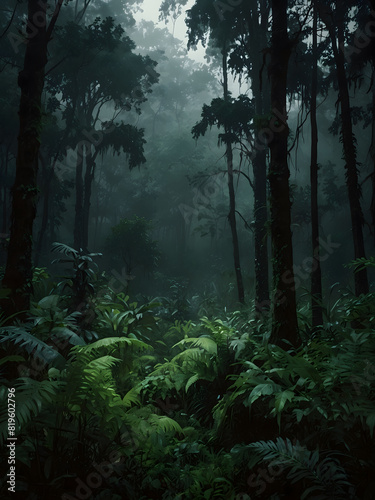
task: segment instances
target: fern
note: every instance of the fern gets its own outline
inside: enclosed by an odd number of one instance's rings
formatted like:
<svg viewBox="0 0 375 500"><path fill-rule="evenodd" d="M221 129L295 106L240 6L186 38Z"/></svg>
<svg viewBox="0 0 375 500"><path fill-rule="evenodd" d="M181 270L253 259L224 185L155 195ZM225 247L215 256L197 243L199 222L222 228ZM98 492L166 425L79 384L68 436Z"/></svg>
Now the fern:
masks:
<svg viewBox="0 0 375 500"><path fill-rule="evenodd" d="M76 352L82 350L86 353L89 353L93 350L101 350L104 352L112 352L117 349L125 347L139 350L152 349L152 347L141 341L136 339L124 337L117 337L113 338L109 338L101 339L87 346L82 349L76 348Z"/></svg>
<svg viewBox="0 0 375 500"><path fill-rule="evenodd" d="M27 377L20 377L12 384L16 391L16 435L20 433L25 427L29 423L37 416L41 413L46 406L51 406L56 399L57 395L65 385L64 381L50 381L52 380L37 381ZM3 443L7 436L7 416L6 405L3 405L0 415L0 438ZM0 390L0 399L5 400L7 388L3 385Z"/></svg>
<svg viewBox="0 0 375 500"><path fill-rule="evenodd" d="M62 355L44 342L31 334L23 327L13 326L15 327L4 327L0 329L0 343L10 342L24 348L28 353L40 358L49 365L59 368L63 367L65 363L65 360Z"/></svg>
<svg viewBox="0 0 375 500"><path fill-rule="evenodd" d="M154 413L152 408L147 406L140 408L133 408L124 414L124 421L130 428L134 430L136 434L144 440L148 438L152 432L161 433L169 433L174 434L179 433L183 434L183 431L181 427L176 421L169 417L165 416L161 416Z"/></svg>
<svg viewBox="0 0 375 500"><path fill-rule="evenodd" d="M371 256L370 258L364 258L366 257L358 258L356 259L347 264L346 267L353 268L354 266L355 270L354 272L358 272L368 267L375 267L375 257Z"/></svg>
<svg viewBox="0 0 375 500"><path fill-rule="evenodd" d="M217 355L217 344L215 341L208 337L200 337L198 338L187 338L180 341L176 344L173 347L173 348L177 346L186 346L184 345L191 343L193 347L194 346L198 347L202 349L208 353L212 355Z"/></svg>
<svg viewBox="0 0 375 500"><path fill-rule="evenodd" d="M59 242L56 242L52 243L52 250L63 254L67 256L71 256L76 257L79 255L78 251L71 247L65 244Z"/></svg>
<svg viewBox="0 0 375 500"><path fill-rule="evenodd" d="M271 461L276 465L280 466L287 472L287 478L293 484L299 481L304 481L308 484L301 497L301 500L305 500L314 492L314 499L328 500L337 499L346 499L348 495L348 488L353 487L348 480L346 472L337 459L328 457L320 460L319 450L310 451L306 448L301 446L298 441L293 445L289 439L285 440L279 437L274 441L270 441L266 442L262 441L246 445L246 448L255 451L255 455L251 461L250 466L254 466L260 459L264 461Z"/></svg>

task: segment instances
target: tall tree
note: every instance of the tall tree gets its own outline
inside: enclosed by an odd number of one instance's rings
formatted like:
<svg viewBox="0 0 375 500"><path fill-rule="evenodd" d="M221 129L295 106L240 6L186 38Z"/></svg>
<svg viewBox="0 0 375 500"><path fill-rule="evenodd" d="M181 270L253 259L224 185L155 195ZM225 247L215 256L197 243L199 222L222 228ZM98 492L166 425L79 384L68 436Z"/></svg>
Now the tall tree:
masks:
<svg viewBox="0 0 375 500"><path fill-rule="evenodd" d="M58 18L63 0L58 0L55 10L48 26L46 16L47 3L42 0L28 0L27 42L23 69L19 72L18 83L21 90L19 113L19 124L18 147L16 165L16 177L12 192L12 208L10 238L5 273L1 287L11 290L8 298L2 300L1 305L7 316L18 312L25 311L29 308L32 288L32 263L33 225L36 214L38 157L40 144L40 131L42 124L42 105L41 100L45 77L45 68L47 61L47 46Z"/></svg>
<svg viewBox="0 0 375 500"><path fill-rule="evenodd" d="M211 40L215 40L218 46L222 46L221 42L224 36L228 42L228 66L235 75L242 79L246 79L250 86L255 100L255 112L250 119L253 123L256 135L262 130L265 115L269 117L270 103L267 77L261 82L260 76L263 60L263 52L266 48L268 43L268 20L270 8L268 1L245 0L233 6L221 2L214 2L208 3L203 0L197 0L193 6L188 12L187 21L189 32L189 44L194 46L198 41L205 43L209 31ZM255 304L258 311L267 310L269 306L268 249L268 239L267 222L268 218L267 201L267 146L251 151L254 179L252 185L254 192L254 253L255 283ZM167 11L167 6L174 3L165 0L162 5L163 12ZM241 143L241 147L245 152L249 153L248 147ZM181 5L187 3L180 0Z"/></svg>
<svg viewBox="0 0 375 500"><path fill-rule="evenodd" d="M253 159L254 189L254 250L255 272L255 303L258 313L269 309L268 231L267 226L268 218L267 195L267 148L265 144L260 149L255 151L255 155ZM247 52L250 62L251 85L255 102L255 136L261 134L264 116L269 115L270 107L269 85L268 78L261 78L262 66L262 52L252 50L255 44L265 50L268 43L268 21L270 9L269 2L257 2L256 9L250 9L247 17L248 27L248 36L246 46Z"/></svg>
<svg viewBox="0 0 375 500"><path fill-rule="evenodd" d="M225 141L228 182L229 197L230 205L228 217L229 223L231 229L233 249L234 264L236 277L238 298L240 303L244 303L245 301L243 281L240 262L240 255L236 219L236 209L235 194L233 178L233 155L232 144L229 135L230 131L227 125L225 125ZM227 51L225 41L222 52L223 86L224 103L228 103L229 99L228 86Z"/></svg>
<svg viewBox="0 0 375 500"><path fill-rule="evenodd" d="M311 273L311 290L312 328L316 327L323 324L322 307L322 282L320 260L319 231L318 191L318 137L317 114L318 68L318 42L317 38L318 30L318 12L316 4L316 0L313 0L313 16L312 39L312 54L313 60L311 93L310 110L311 132L311 160L310 171L311 193L311 217L312 245L313 265Z"/></svg>
<svg viewBox="0 0 375 500"><path fill-rule="evenodd" d="M210 105L204 105L201 114L202 120L193 127L192 132L195 139L205 134L208 128L215 125L224 129L224 133L219 134L219 144L225 145L225 153L227 168L229 199L229 212L228 219L230 224L232 236L232 244L237 285L238 299L242 304L244 301L244 290L241 271L239 245L237 232L236 215L237 214L233 178L235 171L233 168L233 144L241 144L244 137L248 137L250 133L250 126L251 118L254 113L254 107L252 102L246 95L241 95L237 98L233 99L228 91L226 57L226 50L222 50L223 70L223 80L224 98L214 98Z"/></svg>
<svg viewBox="0 0 375 500"><path fill-rule="evenodd" d="M356 142L353 130L348 81L346 73L344 52L338 48L345 46L344 25L345 10L336 0L334 13L330 7L320 5L320 15L329 32L337 73L337 80L339 91L339 97L341 113L341 141L343 146L346 174L346 180L351 217L352 233L355 259L365 258L365 249L363 231L364 219L360 201L361 195L361 191L358 179ZM355 293L357 296L368 293L369 289L367 271L365 267L355 270L354 278L355 284Z"/></svg>
<svg viewBox="0 0 375 500"><path fill-rule="evenodd" d="M189 43L193 46L199 39L204 43L209 30L211 38L217 46L222 46L225 40L229 57L229 66L234 73L240 77L244 76L249 82L255 96L256 108L255 113L249 118L249 122L261 124L260 116L264 113L268 114L269 102L262 91L259 75L262 64L262 51L254 51L254 45L265 48L267 44L267 27L269 8L266 2L248 1L234 8L216 3L209 4L197 1L188 13ZM267 238L267 190L266 147L262 150L257 152L252 161L253 165L254 181L252 185L254 192L254 234L255 300L257 311L267 310L269 303L268 265ZM236 246L238 246L235 227L235 210L231 209L229 217L232 234L238 291L240 296L242 278L240 274L239 260L236 256ZM232 168L228 166L228 184L230 194L231 188ZM230 151L226 146L226 156L228 165L232 163ZM248 148L244 146L243 142L239 141L240 146L248 153ZM234 196L230 195L232 208L235 204ZM261 129L255 125L256 133Z"/></svg>
<svg viewBox="0 0 375 500"><path fill-rule="evenodd" d="M88 26L83 27L74 23L68 23L60 34L60 56L64 61L57 72L49 76L48 89L53 96L62 93L61 104L66 105L62 115L67 125L71 124L70 142L72 149L68 149L66 162L72 162L71 167L75 174L76 197L74 233L74 247L87 250L89 242L89 226L92 185L95 177L96 161L99 152L107 151L112 145L113 151L119 152L121 148L129 157L129 164L131 168L144 162L143 151L143 130L115 121L119 114L134 107L137 113L140 113L140 104L146 100L146 96L150 91L151 84L157 81L158 74L153 67L157 64L148 57L134 54L135 44L128 36L124 36L124 29L119 25L115 25L113 18L109 17L105 19L96 18L94 22ZM111 120L103 120L103 109L112 113Z"/></svg>
<svg viewBox="0 0 375 500"><path fill-rule="evenodd" d="M292 43L288 36L288 29L287 0L272 0L272 31L271 60L269 66L269 73L271 85L271 104L273 112L279 116L274 123L275 134L270 144L271 160L268 177L270 189L271 231L274 293L273 308L273 323L271 337L271 341L287 347L289 343L295 346L300 345L296 308L295 282L293 268L293 254L291 224L291 207L289 181L290 173L288 165L288 140L289 130L286 113L286 98L288 65L292 47Z"/></svg>

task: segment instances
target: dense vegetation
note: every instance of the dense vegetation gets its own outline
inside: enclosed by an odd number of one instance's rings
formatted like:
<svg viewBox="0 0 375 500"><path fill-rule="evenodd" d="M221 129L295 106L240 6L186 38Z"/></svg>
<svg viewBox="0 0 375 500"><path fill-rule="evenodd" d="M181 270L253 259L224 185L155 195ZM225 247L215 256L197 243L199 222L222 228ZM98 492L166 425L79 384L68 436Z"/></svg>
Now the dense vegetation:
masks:
<svg viewBox="0 0 375 500"><path fill-rule="evenodd" d="M303 499L371 499L375 497L375 336L375 293L373 288L375 216L375 83L374 1L212 0L163 0L158 7L164 26L143 18L136 8L149 4L140 0L5 0L0 10L0 205L2 209L0 243L0 424L1 498L122 500L173 499ZM188 36L187 44L175 37L175 29L184 12ZM205 62L188 58L187 48L205 47Z"/></svg>

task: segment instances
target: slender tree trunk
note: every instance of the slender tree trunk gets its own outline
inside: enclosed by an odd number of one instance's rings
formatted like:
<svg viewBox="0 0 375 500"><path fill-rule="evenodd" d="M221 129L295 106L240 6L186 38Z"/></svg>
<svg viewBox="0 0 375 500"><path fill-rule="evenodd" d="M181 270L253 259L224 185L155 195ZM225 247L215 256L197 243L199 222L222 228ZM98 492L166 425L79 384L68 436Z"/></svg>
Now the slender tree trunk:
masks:
<svg viewBox="0 0 375 500"><path fill-rule="evenodd" d="M2 287L10 289L10 298L2 301L2 306L7 316L22 311L28 311L30 304L30 297L32 290L32 237L33 225L36 214L38 155L40 144L40 131L42 116L41 99L44 83L44 76L47 59L46 5L35 0L28 0L28 42L26 47L23 71L19 73L18 84L21 89L19 116L20 126L19 131L15 181L12 191L12 208L10 237L5 274L3 279ZM35 17L39 20L38 27L34 26Z"/></svg>
<svg viewBox="0 0 375 500"><path fill-rule="evenodd" d="M226 153L228 176L228 184L230 203L230 210L228 216L229 223L231 228L232 236L234 261L237 284L238 297L239 303L245 303L244 294L244 289L240 261L239 244L236 223L235 195L233 177L233 154L231 145L227 143L226 149Z"/></svg>
<svg viewBox="0 0 375 500"><path fill-rule="evenodd" d="M338 38L337 41L335 31L331 16L324 13L322 18L326 25L330 35L335 62L336 63L341 109L341 137L343 145L346 174L346 179L351 217L354 252L354 259L365 258L365 251L363 233L363 229L364 219L360 202L361 192L358 179L355 139L353 131L348 84L345 68L345 61L343 52L338 49L337 42L340 47L344 42L344 35L343 20L340 15L341 6L336 3ZM356 296L368 293L369 289L367 273L366 268L359 271L356 269L354 274L355 288L355 292Z"/></svg>
<svg viewBox="0 0 375 500"><path fill-rule="evenodd" d="M270 341L284 347L289 347L289 343L295 346L300 345L296 309L295 283L293 269L293 255L291 225L291 205L289 187L288 149L287 145L289 130L286 116L282 119L273 120L274 136L270 144L271 156L271 163L269 173L271 217L271 227L273 275L275 294L273 302L273 323ZM288 64L291 51L291 46L287 31L287 0L272 0L272 37L271 60L269 71L271 83L271 103L273 112L279 116L286 114L286 91Z"/></svg>
<svg viewBox="0 0 375 500"><path fill-rule="evenodd" d="M83 246L83 196L84 192L83 181L83 176L84 148L82 145L82 152L77 151L76 179L76 194L75 209L74 232L74 248L79 251Z"/></svg>
<svg viewBox="0 0 375 500"><path fill-rule="evenodd" d="M47 234L48 221L49 215L49 204L50 186L53 175L53 168L49 172L46 167L45 160L41 153L39 156L43 170L43 176L45 180L44 186L42 219L36 247L35 256L35 264L37 267L39 260L40 256L43 249L43 243L45 243L45 239Z"/></svg>
<svg viewBox="0 0 375 500"><path fill-rule="evenodd" d="M90 155L86 154L86 168L84 184L83 216L82 221L83 232L82 245L83 249L88 252L89 230L90 211L91 201L92 185L94 178L95 174L96 160L97 152L92 155L90 151Z"/></svg>
<svg viewBox="0 0 375 500"><path fill-rule="evenodd" d="M371 211L373 237L374 245L375 247L375 87L373 87L372 96L372 138L370 150L370 154L372 159L373 164L372 185L372 195L370 211ZM375 78L375 65L374 63L373 75Z"/></svg>
<svg viewBox="0 0 375 500"><path fill-rule="evenodd" d="M233 153L231 144L228 139L226 146L226 155L228 178L228 185L230 205L230 209L228 217L232 235L233 251L235 271L237 284L238 298L239 302L243 304L245 300L244 297L244 289L240 261L240 257L238 237L236 223L236 215L235 196L233 176ZM224 100L228 100L228 86L227 63L227 53L224 47L223 54L223 78ZM225 134L227 134L229 130L225 129Z"/></svg>
<svg viewBox="0 0 375 500"><path fill-rule="evenodd" d="M253 160L254 190L254 249L255 271L255 304L257 312L261 313L269 309L270 302L269 297L269 278L268 255L268 236L267 223L268 219L267 198L267 147L265 146L263 150L256 151L256 155ZM261 15L260 21L258 15L252 15L249 21L249 33L253 35L250 40L250 45L248 51L249 56L252 58L252 88L255 100L255 110L258 118L269 113L269 104L267 79L260 80L260 72L262 65L262 53L253 52L253 44L257 44L264 49L267 45L267 32L269 12L269 7L260 3ZM261 124L255 132L256 136L261 131Z"/></svg>
<svg viewBox="0 0 375 500"><path fill-rule="evenodd" d="M84 180L84 197L83 201L82 224L83 233L82 238L82 247L87 253L88 249L88 238L89 214L91 202L91 194L92 172L92 160L91 156L86 155L86 168Z"/></svg>
<svg viewBox="0 0 375 500"><path fill-rule="evenodd" d="M6 149L4 161L4 174L3 197L3 206L2 229L2 233L5 235L8 229L8 194L7 179L8 175L9 155L9 144Z"/></svg>
<svg viewBox="0 0 375 500"><path fill-rule="evenodd" d="M267 223L268 219L267 202L267 163L266 159L267 155L265 150L257 152L253 161L254 185L254 246L255 268L255 298L256 310L261 313L269 309L270 302L269 297L268 255L268 236Z"/></svg>
<svg viewBox="0 0 375 500"><path fill-rule="evenodd" d="M313 27L313 64L310 113L311 123L311 163L310 170L311 192L311 214L312 236L312 245L313 265L311 273L311 291L312 327L315 328L323 324L322 303L322 282L320 261L319 232L318 192L318 137L317 118L316 114L317 110L317 91L318 65L317 42L318 14L315 2L314 0Z"/></svg>
<svg viewBox="0 0 375 500"><path fill-rule="evenodd" d="M4 170L4 174L1 173L1 177L2 175L4 180L3 185L1 191L1 196L2 216L2 228L3 228L2 232L4 233L5 231L4 227L6 226L6 182L5 167ZM1 171L3 171L3 167L5 166L5 155L1 154Z"/></svg>
<svg viewBox="0 0 375 500"><path fill-rule="evenodd" d="M372 196L370 209L372 224L372 231L374 244L375 246L375 86L373 82L372 89L372 135L370 149L370 154L372 161L373 165L372 184ZM371 60L372 66L372 80L374 83L375 75L375 42L373 38L372 38L369 52ZM369 0L371 10L375 13L375 0ZM369 20L373 21L371 14L370 12Z"/></svg>

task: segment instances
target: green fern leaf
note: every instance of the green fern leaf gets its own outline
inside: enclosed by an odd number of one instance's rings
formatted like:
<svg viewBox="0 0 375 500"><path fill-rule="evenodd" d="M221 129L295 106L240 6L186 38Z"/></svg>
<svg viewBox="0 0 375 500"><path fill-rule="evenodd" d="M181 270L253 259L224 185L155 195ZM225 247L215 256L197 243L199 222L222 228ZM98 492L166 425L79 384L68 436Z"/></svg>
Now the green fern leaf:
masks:
<svg viewBox="0 0 375 500"><path fill-rule="evenodd" d="M177 346L185 346L185 345L190 343L194 347L198 347L204 350L210 354L213 355L217 355L217 344L215 341L208 337L201 337L197 338L187 338L180 341L173 346L173 348Z"/></svg>
<svg viewBox="0 0 375 500"><path fill-rule="evenodd" d="M171 432L172 433L183 433L181 426L174 420L169 417L165 416L161 416L154 414L153 413L150 417L150 422L151 424L155 429L157 431L163 430L162 431L167 433Z"/></svg>
<svg viewBox="0 0 375 500"><path fill-rule="evenodd" d="M186 384L185 389L186 392L188 392L188 390L192 384L194 384L200 378L199 374L193 374L195 375L191 376Z"/></svg>
<svg viewBox="0 0 375 500"><path fill-rule="evenodd" d="M9 341L24 348L28 353L40 358L47 364L60 368L64 366L66 361L58 352L41 340L37 338L20 327L5 327L0 329L0 343Z"/></svg>
<svg viewBox="0 0 375 500"><path fill-rule="evenodd" d="M124 406L128 408L132 406L132 404L138 404L140 403L139 394L139 389L138 389L134 387L126 393L122 400L124 404Z"/></svg>
<svg viewBox="0 0 375 500"><path fill-rule="evenodd" d="M148 349L152 349L152 347L145 343L136 339L124 337L111 337L102 339L101 339L89 345L84 347L85 352L89 352L96 349L107 348L117 349L118 348L126 345L133 348L142 350Z"/></svg>

